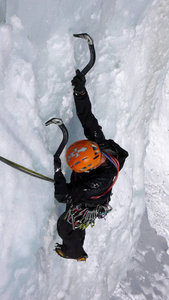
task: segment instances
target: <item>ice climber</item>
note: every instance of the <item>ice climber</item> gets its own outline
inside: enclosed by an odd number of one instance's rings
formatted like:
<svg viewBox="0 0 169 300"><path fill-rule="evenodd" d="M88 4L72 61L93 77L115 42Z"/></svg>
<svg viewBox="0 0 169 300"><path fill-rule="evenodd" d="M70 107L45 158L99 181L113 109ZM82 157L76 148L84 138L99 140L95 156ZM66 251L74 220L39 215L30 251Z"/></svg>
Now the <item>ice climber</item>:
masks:
<svg viewBox="0 0 169 300"><path fill-rule="evenodd" d="M61 162L59 158L54 160L55 173L54 177L55 183L55 197L59 203L66 203L66 211L62 214L58 220L57 226L58 234L63 239L63 244L56 244L55 250L57 254L64 258L85 261L88 256L83 247L85 235L85 230L88 225L94 226L96 218L103 218L111 210L111 206L109 205L111 192L112 187L116 180L119 172L122 168L127 157L128 153L112 140L106 140L102 130L91 110L91 103L85 87L86 79L81 72L77 69L76 74L72 81L72 85L74 88L74 98L77 115L83 127L85 135L87 139L78 141L74 143L67 149L66 156L66 160L72 171L70 182L68 184L61 170Z"/></svg>

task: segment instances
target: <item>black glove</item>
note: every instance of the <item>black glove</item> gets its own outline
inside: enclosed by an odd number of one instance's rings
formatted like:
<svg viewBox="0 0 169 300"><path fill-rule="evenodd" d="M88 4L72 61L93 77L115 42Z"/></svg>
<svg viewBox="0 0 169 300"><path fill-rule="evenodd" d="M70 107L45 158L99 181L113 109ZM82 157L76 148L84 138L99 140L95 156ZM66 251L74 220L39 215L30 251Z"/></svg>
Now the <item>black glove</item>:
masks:
<svg viewBox="0 0 169 300"><path fill-rule="evenodd" d="M86 91L85 86L86 80L84 75L78 70L76 70L76 75L71 82L72 82L72 86L74 86L74 90L75 94L80 95L84 94Z"/></svg>
<svg viewBox="0 0 169 300"><path fill-rule="evenodd" d="M61 167L61 161L59 156L54 156L54 169L55 173L59 171L60 171Z"/></svg>

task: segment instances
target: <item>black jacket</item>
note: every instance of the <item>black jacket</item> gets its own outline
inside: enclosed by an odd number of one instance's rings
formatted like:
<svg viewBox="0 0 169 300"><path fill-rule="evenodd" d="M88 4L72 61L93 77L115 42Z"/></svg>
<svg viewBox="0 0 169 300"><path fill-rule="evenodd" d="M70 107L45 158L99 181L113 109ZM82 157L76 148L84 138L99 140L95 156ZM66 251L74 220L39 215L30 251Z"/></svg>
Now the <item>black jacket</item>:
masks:
<svg viewBox="0 0 169 300"><path fill-rule="evenodd" d="M66 203L71 199L75 203L79 203L84 202L94 206L98 204L104 204L110 198L111 190L103 196L97 199L90 199L94 196L99 196L103 194L110 187L112 182L114 178L117 174L117 170L115 166L108 162L107 161L107 166L101 166L93 170L88 173L78 173L72 172L70 183L66 183L65 177L63 175L61 171L55 174L55 198L60 202ZM97 120L93 114L91 110L91 104L87 92L84 95L78 96L74 94L77 115L83 127L85 136L89 140L96 142L99 146L100 150L105 152L111 154L118 159L120 166L120 171L123 166L128 153L112 140L106 140L102 131L102 129L99 125Z"/></svg>

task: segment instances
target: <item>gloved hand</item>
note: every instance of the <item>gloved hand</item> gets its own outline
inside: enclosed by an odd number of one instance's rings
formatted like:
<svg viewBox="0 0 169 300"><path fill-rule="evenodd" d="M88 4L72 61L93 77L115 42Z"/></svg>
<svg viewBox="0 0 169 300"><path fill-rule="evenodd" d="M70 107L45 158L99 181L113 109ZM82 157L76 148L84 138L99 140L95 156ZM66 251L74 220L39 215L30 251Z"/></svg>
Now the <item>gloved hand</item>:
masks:
<svg viewBox="0 0 169 300"><path fill-rule="evenodd" d="M84 94L86 91L85 86L86 80L84 75L78 70L76 70L76 75L71 82L72 82L72 86L74 86L74 90L75 94L80 95Z"/></svg>
<svg viewBox="0 0 169 300"><path fill-rule="evenodd" d="M60 171L61 167L61 161L59 156L54 156L54 169L55 173L59 171Z"/></svg>

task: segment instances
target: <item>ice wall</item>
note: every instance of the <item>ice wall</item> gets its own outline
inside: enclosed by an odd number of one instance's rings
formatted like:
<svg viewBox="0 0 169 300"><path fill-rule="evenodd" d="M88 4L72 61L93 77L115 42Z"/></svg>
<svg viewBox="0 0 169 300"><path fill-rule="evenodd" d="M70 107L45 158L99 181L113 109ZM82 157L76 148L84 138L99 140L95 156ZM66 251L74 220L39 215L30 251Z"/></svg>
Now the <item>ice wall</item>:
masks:
<svg viewBox="0 0 169 300"><path fill-rule="evenodd" d="M96 64L87 76L87 86L93 105L93 110L102 125L106 137L115 139L120 145L128 150L130 155L114 189L111 203L113 211L106 221L98 221L95 227L88 229L85 244L85 248L89 255L88 261L83 265L73 261L65 261L55 255L52 250L56 241L60 241L57 235L56 227L57 219L65 207L54 202L52 185L27 176L1 164L0 172L1 208L0 216L1 220L0 232L1 240L0 251L2 260L1 265L1 299L67 299L122 299L124 293L119 289L113 297L115 287L130 266L130 261L136 251L137 242L140 234L140 225L146 203L151 224L168 240L168 161L166 157L168 146L168 63L169 59L168 46L168 28L167 23L169 6L164 0L156 1L115 1L111 0L86 2L74 0L66 1L30 1L22 0L4 1L0 0L0 7L0 99L1 103L0 116L0 130L1 134L0 155L24 165L48 176L53 177L53 154L61 141L60 131L54 126L45 128L44 124L50 117L57 116L63 118L70 133L70 143L84 136L76 117L72 94L71 80L77 67L81 69L88 60L88 49L86 43L73 38L73 33L87 32L94 38L97 57ZM166 299L167 285L162 273L158 272L157 276L148 278L160 278L158 288L155 290L150 279L145 288L139 281L137 290L125 288L128 299L132 299L132 295L146 295L146 288L153 299ZM162 246L153 251L165 269L165 277L167 273L166 255L167 248ZM145 272L144 265L141 259L136 270ZM70 173L64 162L63 167L68 179ZM131 286L132 278L124 283ZM149 250L149 244L142 252Z"/></svg>

